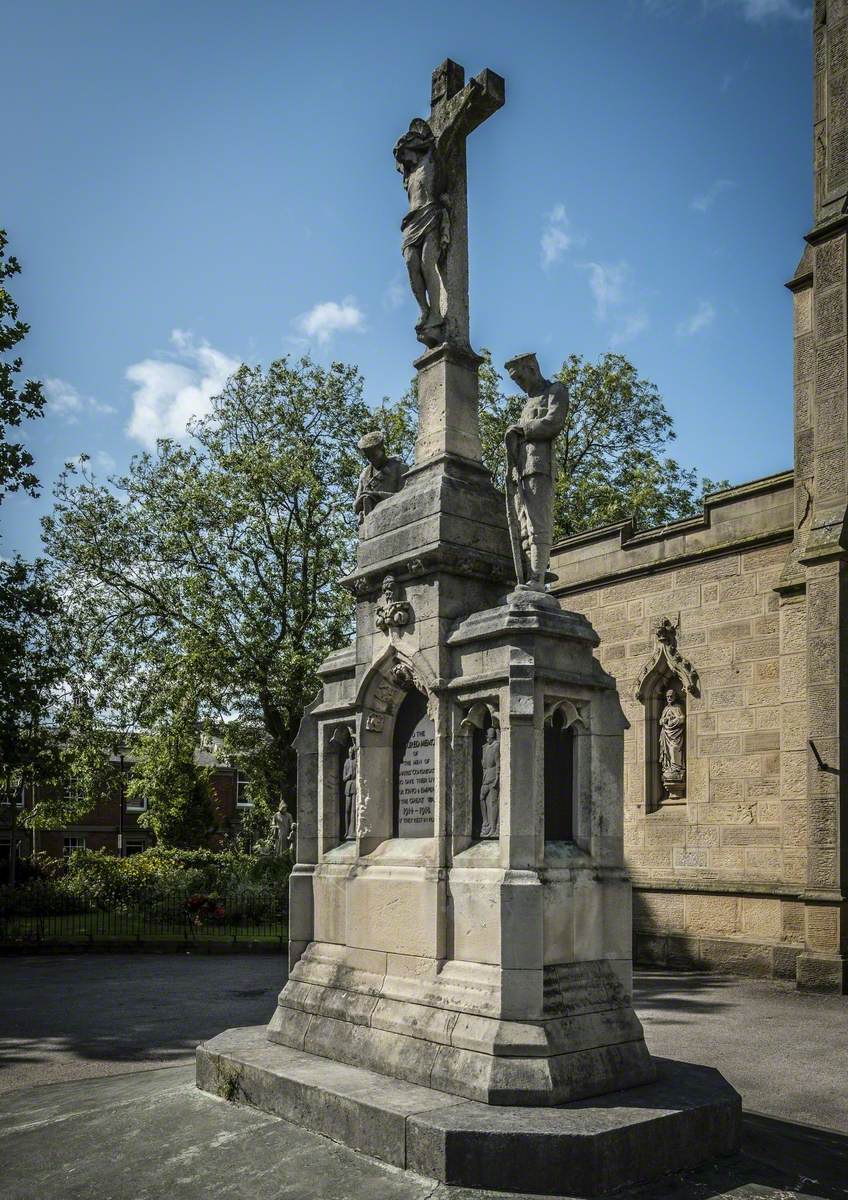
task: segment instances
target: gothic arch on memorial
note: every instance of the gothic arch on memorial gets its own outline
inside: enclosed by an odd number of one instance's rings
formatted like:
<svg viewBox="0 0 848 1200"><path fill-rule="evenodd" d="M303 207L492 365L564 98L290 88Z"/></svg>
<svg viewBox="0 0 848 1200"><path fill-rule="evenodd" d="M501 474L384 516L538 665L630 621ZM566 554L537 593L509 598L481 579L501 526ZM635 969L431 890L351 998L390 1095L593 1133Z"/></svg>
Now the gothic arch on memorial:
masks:
<svg viewBox="0 0 848 1200"><path fill-rule="evenodd" d="M689 661L680 654L677 647L677 627L666 617L655 630L656 646L653 654L640 671L635 688L635 698L642 703L644 711L643 722L644 801L646 813L686 803L687 768L689 760L687 695L699 696L698 673Z"/></svg>
<svg viewBox="0 0 848 1200"><path fill-rule="evenodd" d="M357 836L361 854L368 853L382 842L400 836L409 836L409 823L403 820L400 832L397 793L399 781L395 763L398 739L402 736L409 740L417 726L428 722L432 728L432 746L428 748L434 771L437 752L437 705L429 670L418 658L405 655L392 643L377 659L363 678L356 701L359 713L358 762L358 803ZM401 780L407 785L413 770L425 769L409 763L409 770L400 773ZM429 832L419 832L411 836L432 837L435 831L435 812ZM414 711L415 720L410 725L410 716Z"/></svg>
<svg viewBox="0 0 848 1200"><path fill-rule="evenodd" d="M544 751L543 763L544 823L544 842L575 842L578 824L577 797L579 744L579 732L587 732L587 723L579 707L569 699L561 697L546 702L543 729Z"/></svg>
<svg viewBox="0 0 848 1200"><path fill-rule="evenodd" d="M454 773L453 810L454 850L459 851L476 842L498 840L499 826L489 829L484 828L484 815L480 799L483 786L483 759L488 730L494 729L500 754L500 721L499 704L496 695L460 704L458 726L455 733L452 749L457 760Z"/></svg>
<svg viewBox="0 0 848 1200"><path fill-rule="evenodd" d="M352 840L347 808L350 767L346 771L346 764L350 758L351 747L355 749L355 727L352 722L346 721L330 727L325 731L325 747L323 767L323 785L325 821L324 846L325 852L333 845ZM352 823L355 829L355 805Z"/></svg>

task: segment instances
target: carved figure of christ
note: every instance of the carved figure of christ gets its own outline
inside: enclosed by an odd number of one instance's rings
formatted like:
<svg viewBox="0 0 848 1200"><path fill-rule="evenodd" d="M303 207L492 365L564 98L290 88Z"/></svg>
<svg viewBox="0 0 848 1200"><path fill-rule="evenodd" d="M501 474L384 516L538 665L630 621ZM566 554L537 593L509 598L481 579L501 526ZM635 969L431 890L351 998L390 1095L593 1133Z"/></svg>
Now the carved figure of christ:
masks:
<svg viewBox="0 0 848 1200"><path fill-rule="evenodd" d="M448 59L433 72L430 121L415 119L395 147L395 156L409 199L409 210L402 223L403 251L414 296L419 304L420 318L415 329L418 337L425 345L435 346L444 342L465 348L469 344L466 138L504 103L504 79L488 69L464 85L464 68Z"/></svg>

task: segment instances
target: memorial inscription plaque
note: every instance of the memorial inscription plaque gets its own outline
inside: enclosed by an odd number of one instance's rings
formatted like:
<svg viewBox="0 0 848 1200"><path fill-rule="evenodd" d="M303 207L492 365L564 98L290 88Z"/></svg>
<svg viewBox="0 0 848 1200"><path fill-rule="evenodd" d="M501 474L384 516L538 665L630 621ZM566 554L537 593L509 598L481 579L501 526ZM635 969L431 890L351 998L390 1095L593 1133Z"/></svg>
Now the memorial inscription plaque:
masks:
<svg viewBox="0 0 848 1200"><path fill-rule="evenodd" d="M398 713L394 740L396 837L434 837L435 802L435 731L434 722L427 712L426 698L415 689L407 695Z"/></svg>

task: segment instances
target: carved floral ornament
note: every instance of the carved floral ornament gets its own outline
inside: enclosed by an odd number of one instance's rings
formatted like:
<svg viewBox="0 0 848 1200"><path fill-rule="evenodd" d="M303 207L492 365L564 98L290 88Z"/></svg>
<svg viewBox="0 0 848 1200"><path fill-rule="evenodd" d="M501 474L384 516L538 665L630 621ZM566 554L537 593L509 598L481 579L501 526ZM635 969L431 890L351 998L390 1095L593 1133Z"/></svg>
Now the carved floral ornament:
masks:
<svg viewBox="0 0 848 1200"><path fill-rule="evenodd" d="M699 683L698 674L691 662L680 654L677 648L677 628L666 616L655 631L656 648L651 658L643 667L636 681L635 698L644 703L647 692L647 686L650 679L662 665L666 666L669 672L677 678L686 691L693 695L698 695Z"/></svg>
<svg viewBox="0 0 848 1200"><path fill-rule="evenodd" d="M410 623L412 612L410 603L401 597L401 590L400 586L392 575L386 575L382 583L381 595L377 602L375 610L375 624L377 629L386 634L390 634L393 629L404 627Z"/></svg>

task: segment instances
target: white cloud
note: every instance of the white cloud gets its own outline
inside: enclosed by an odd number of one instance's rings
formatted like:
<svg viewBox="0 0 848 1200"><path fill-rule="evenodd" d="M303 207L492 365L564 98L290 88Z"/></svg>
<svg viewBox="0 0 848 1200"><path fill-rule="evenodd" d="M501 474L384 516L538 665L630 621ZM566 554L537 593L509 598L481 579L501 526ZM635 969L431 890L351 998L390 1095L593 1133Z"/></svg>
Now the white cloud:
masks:
<svg viewBox="0 0 848 1200"><path fill-rule="evenodd" d="M601 321L606 320L610 308L618 305L623 301L625 284L628 273L627 263L609 264L590 262L582 265L589 273L589 284L595 303L596 316Z"/></svg>
<svg viewBox="0 0 848 1200"><path fill-rule="evenodd" d="M212 397L221 392L227 379L241 364L203 341L197 342L191 333L174 329L170 338L175 354L183 362L160 359L145 359L128 367L125 376L135 388L132 413L127 430L128 435L152 450L159 437L183 438L188 421L209 411Z"/></svg>
<svg viewBox="0 0 848 1200"><path fill-rule="evenodd" d="M618 346L635 338L646 330L650 324L648 314L643 310L639 310L625 316L620 327L612 332L610 336L611 345Z"/></svg>
<svg viewBox="0 0 848 1200"><path fill-rule="evenodd" d="M546 217L540 240L541 256L541 265L546 269L558 262L569 248L574 240L570 228L570 223L564 206L561 202L556 204L550 213Z"/></svg>
<svg viewBox="0 0 848 1200"><path fill-rule="evenodd" d="M92 397L84 395L69 382L56 377L46 377L44 384L44 388L50 410L70 423L76 423L81 414L97 412L103 414L115 413L115 408L109 405L100 403Z"/></svg>
<svg viewBox="0 0 848 1200"><path fill-rule="evenodd" d="M739 10L741 14L747 21L755 23L772 18L788 18L794 20L807 20L810 15L810 8L793 0L707 0L707 7L715 7L719 4L726 6L730 5Z"/></svg>
<svg viewBox="0 0 848 1200"><path fill-rule="evenodd" d="M103 471L107 473L113 472L117 465L116 461L113 456L106 452L101 450L96 453L94 457L95 465Z"/></svg>
<svg viewBox="0 0 848 1200"><path fill-rule="evenodd" d="M709 186L705 192L692 198L690 206L694 211L705 213L713 206L718 198L727 191L734 189L736 185L734 181L727 179L717 179Z"/></svg>
<svg viewBox="0 0 848 1200"><path fill-rule="evenodd" d="M358 306L353 297L347 297L340 303L333 301L320 302L307 312L297 318L296 325L300 332L310 338L316 338L320 344L326 344L337 332L363 332L365 328L365 314Z"/></svg>
<svg viewBox="0 0 848 1200"><path fill-rule="evenodd" d="M692 314L678 323L676 330L678 336L690 337L699 333L713 324L716 316L716 310L713 304L707 300L701 300Z"/></svg>
<svg viewBox="0 0 848 1200"><path fill-rule="evenodd" d="M609 335L611 345L617 346L635 338L649 327L650 321L647 311L637 303L638 295L634 296L634 290L631 284L629 264L623 261L616 263L587 262L579 265L588 272L589 287L595 302L595 316L602 324L614 318L618 318Z"/></svg>
<svg viewBox="0 0 848 1200"><path fill-rule="evenodd" d="M795 21L805 21L810 19L811 7L796 0L701 0L701 9L705 15L720 9L733 9L745 20L751 23L761 23L770 19L789 19ZM645 0L645 7L651 12L662 15L688 10L691 5L691 0Z"/></svg>
<svg viewBox="0 0 848 1200"><path fill-rule="evenodd" d="M396 310L402 306L407 296L412 294L399 276L396 276L386 288L383 294L382 302L385 309L392 310Z"/></svg>

